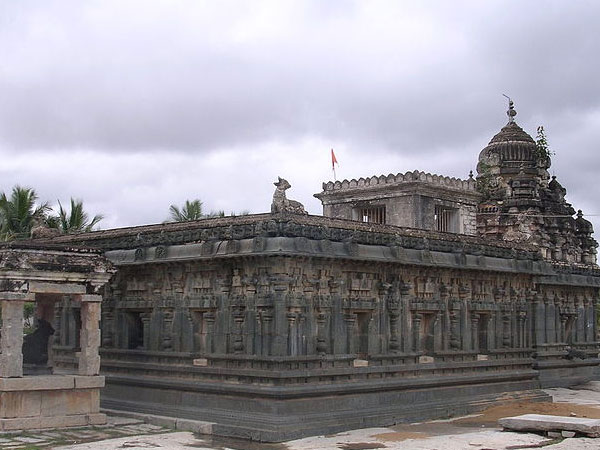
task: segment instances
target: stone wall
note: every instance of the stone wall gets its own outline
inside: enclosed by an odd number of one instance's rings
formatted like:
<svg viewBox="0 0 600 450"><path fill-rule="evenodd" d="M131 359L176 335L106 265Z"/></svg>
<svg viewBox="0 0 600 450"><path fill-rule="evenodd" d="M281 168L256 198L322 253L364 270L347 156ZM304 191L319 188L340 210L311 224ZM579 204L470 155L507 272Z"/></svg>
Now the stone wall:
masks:
<svg viewBox="0 0 600 450"><path fill-rule="evenodd" d="M397 226L433 230L438 228L435 217L437 206L456 210L456 225L447 231L472 235L476 234L475 216L480 196L476 190L476 184L473 179L463 180L455 178L440 176L418 171L401 174L354 180L323 183L323 192L314 195L323 203L323 216L362 221L359 212L362 208L385 206L386 214L385 223Z"/></svg>
<svg viewBox="0 0 600 450"><path fill-rule="evenodd" d="M105 290L102 312L102 371L107 377L104 405L217 422L216 433L265 440L278 440L358 426L391 424L399 421L467 412L497 400L501 394L506 399L543 399L539 386L576 383L590 376L599 363L594 316L600 282L599 270L587 265L555 265L541 260L535 248L499 243L493 246L479 238L308 216L268 214L100 232L78 237L105 249L106 255L119 269ZM77 323L72 306L64 302L55 314L65 324L56 328L62 346L54 359L63 366L73 365L76 343L70 340Z"/></svg>

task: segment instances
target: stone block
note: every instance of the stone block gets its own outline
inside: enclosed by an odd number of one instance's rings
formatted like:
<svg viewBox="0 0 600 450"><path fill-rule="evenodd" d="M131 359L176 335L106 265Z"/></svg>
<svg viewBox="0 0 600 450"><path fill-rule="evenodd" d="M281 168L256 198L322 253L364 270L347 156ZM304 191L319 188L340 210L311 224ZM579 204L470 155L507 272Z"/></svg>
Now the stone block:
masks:
<svg viewBox="0 0 600 450"><path fill-rule="evenodd" d="M434 363L434 357L430 356L421 356L418 358L418 362L421 364L425 364Z"/></svg>
<svg viewBox="0 0 600 450"><path fill-rule="evenodd" d="M4 431L10 431L26 429L35 429L42 428L41 424L40 417L21 417L19 418L12 418L0 419L0 428Z"/></svg>
<svg viewBox="0 0 600 450"><path fill-rule="evenodd" d="M208 359L206 358L196 358L198 359L193 359L193 365L196 366L208 366Z"/></svg>
<svg viewBox="0 0 600 450"><path fill-rule="evenodd" d="M177 425L177 420L182 420L172 417L152 415L147 421L152 424L167 428L176 429Z"/></svg>
<svg viewBox="0 0 600 450"><path fill-rule="evenodd" d="M15 391L11 392L4 392L0 393L0 418L32 417L39 416L41 409L41 401L42 393L39 391Z"/></svg>
<svg viewBox="0 0 600 450"><path fill-rule="evenodd" d="M488 361L489 359L489 355L485 354L478 354L477 357L477 361Z"/></svg>
<svg viewBox="0 0 600 450"><path fill-rule="evenodd" d="M87 415L80 414L78 415L54 416L52 417L39 417L39 428L49 428L58 429L66 427L86 426L88 423L88 419Z"/></svg>
<svg viewBox="0 0 600 450"><path fill-rule="evenodd" d="M73 390L69 391L54 391L44 392L42 398L41 411L41 415L45 417L49 417L57 415L66 415L85 414L93 412L93 403L94 398L91 391L78 391Z"/></svg>
<svg viewBox="0 0 600 450"><path fill-rule="evenodd" d="M367 360L357 359L354 360L353 361L353 366L356 367L366 367L370 364L369 363Z"/></svg>
<svg viewBox="0 0 600 450"><path fill-rule="evenodd" d="M568 417L545 415L529 414L501 419L497 422L506 429L521 431L572 431L587 435L591 437L600 437L600 419L592 419L573 417Z"/></svg>
<svg viewBox="0 0 600 450"><path fill-rule="evenodd" d="M214 424L210 422L201 421L186 419L176 419L176 430L188 431L196 433L205 434L212 434L212 429Z"/></svg>
<svg viewBox="0 0 600 450"><path fill-rule="evenodd" d="M573 431L562 431L561 434L562 437L565 438L571 438L575 437L576 433Z"/></svg>
<svg viewBox="0 0 600 450"><path fill-rule="evenodd" d="M77 389L100 388L104 387L105 383L105 376L88 376L78 375L74 376L75 388Z"/></svg>
<svg viewBox="0 0 600 450"><path fill-rule="evenodd" d="M33 293L64 294L86 294L86 286L82 285L75 284L69 283L53 283L47 282L29 281L29 291Z"/></svg>
<svg viewBox="0 0 600 450"><path fill-rule="evenodd" d="M37 376L31 376L19 378L0 378L0 391L20 391L43 390L52 390L73 389L75 385L74 377L70 375L41 375Z"/></svg>
<svg viewBox="0 0 600 450"><path fill-rule="evenodd" d="M107 418L106 414L102 413L93 413L87 415L87 421L89 425L103 425L107 423Z"/></svg>

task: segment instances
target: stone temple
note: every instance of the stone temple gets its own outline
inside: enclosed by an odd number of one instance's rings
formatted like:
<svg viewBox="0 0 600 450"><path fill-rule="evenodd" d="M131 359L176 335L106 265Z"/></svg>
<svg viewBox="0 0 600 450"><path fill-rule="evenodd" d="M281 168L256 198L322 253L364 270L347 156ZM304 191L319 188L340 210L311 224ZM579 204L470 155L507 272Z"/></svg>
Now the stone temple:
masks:
<svg viewBox="0 0 600 450"><path fill-rule="evenodd" d="M600 278L591 224L566 201L566 191L554 177L549 178L550 157L515 122L511 104L509 121L480 153L476 176L463 180L418 171L324 183L318 197L323 205L323 216L307 215L300 204L286 198L287 180L278 179L270 213L115 229L32 241L36 245L102 253L116 273L102 288L100 371L107 381L101 393L102 407L172 417L199 424L204 432L264 441L276 441L361 427L383 425L470 412L498 402L547 399L540 387L573 385L593 377L599 366L596 317ZM73 373L81 363L83 302L78 294L51 297L51 362L53 372ZM14 285L5 285L0 299L10 298Z"/></svg>

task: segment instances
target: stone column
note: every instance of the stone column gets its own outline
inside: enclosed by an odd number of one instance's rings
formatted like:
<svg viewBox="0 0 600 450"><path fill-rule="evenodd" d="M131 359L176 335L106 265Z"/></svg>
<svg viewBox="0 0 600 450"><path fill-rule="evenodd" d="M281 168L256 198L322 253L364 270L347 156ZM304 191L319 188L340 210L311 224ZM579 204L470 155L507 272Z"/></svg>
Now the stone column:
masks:
<svg viewBox="0 0 600 450"><path fill-rule="evenodd" d="M233 312L233 318L235 326L234 329L234 335L233 350L235 354L240 354L244 353L243 327L245 315L243 308L240 307Z"/></svg>
<svg viewBox="0 0 600 450"><path fill-rule="evenodd" d="M0 292L0 301L2 309L2 329L0 343L0 377L23 377L23 357L22 353L23 335L23 311L25 301L35 301L35 295L31 294L4 292Z"/></svg>
<svg viewBox="0 0 600 450"><path fill-rule="evenodd" d="M81 307L80 311L81 317L80 344L81 350L79 358L79 374L89 376L98 375L100 368L100 358L99 354L100 340L100 331L99 327L100 313L100 308L102 297L101 295L82 295L78 298L81 302Z"/></svg>
<svg viewBox="0 0 600 450"><path fill-rule="evenodd" d="M317 313L317 337L316 350L319 355L324 355L327 353L328 349L326 333L326 325L328 318L326 312L322 310Z"/></svg>
<svg viewBox="0 0 600 450"><path fill-rule="evenodd" d="M505 311L502 315L502 345L505 349L511 347L511 332L510 328L511 316L509 311Z"/></svg>
<svg viewBox="0 0 600 450"><path fill-rule="evenodd" d="M347 313L344 317L346 324L347 341L346 350L348 354L353 354L355 351L354 344L355 334L355 326L357 318L356 314L352 313Z"/></svg>
<svg viewBox="0 0 600 450"><path fill-rule="evenodd" d="M472 349L477 352L479 351L479 325L480 315L477 313L471 313L471 333Z"/></svg>
<svg viewBox="0 0 600 450"><path fill-rule="evenodd" d="M203 318L206 322L206 328L205 347L203 350L204 353L213 353L213 343L214 327L216 319L216 315L212 310L203 314Z"/></svg>
<svg viewBox="0 0 600 450"><path fill-rule="evenodd" d="M414 313L413 316L412 327L413 325L413 343L414 352L419 353L421 350L421 338L420 331L422 318L422 314L418 313Z"/></svg>
<svg viewBox="0 0 600 450"><path fill-rule="evenodd" d="M450 342L449 342L451 350L459 350L461 341L460 338L459 312L452 310L450 313Z"/></svg>
<svg viewBox="0 0 600 450"><path fill-rule="evenodd" d="M145 350L150 350L150 328L151 312L144 312L140 314L140 318L142 322L143 332L143 345Z"/></svg>
<svg viewBox="0 0 600 450"><path fill-rule="evenodd" d="M399 311L396 309L389 309L390 327L390 336L389 349L391 353L397 353L400 347L398 335L398 327Z"/></svg>

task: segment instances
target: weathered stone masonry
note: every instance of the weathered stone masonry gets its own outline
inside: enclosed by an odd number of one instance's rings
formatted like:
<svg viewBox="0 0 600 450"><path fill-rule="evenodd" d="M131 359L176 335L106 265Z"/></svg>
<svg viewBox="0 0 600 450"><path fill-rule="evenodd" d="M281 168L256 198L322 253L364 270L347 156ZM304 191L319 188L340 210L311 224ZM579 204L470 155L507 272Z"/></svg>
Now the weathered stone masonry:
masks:
<svg viewBox="0 0 600 450"><path fill-rule="evenodd" d="M522 244L518 249L505 242L491 245L479 238L308 216L267 214L220 219L210 219L188 224L170 224L93 233L77 237L81 244L106 249L106 256L120 269L105 291L102 322L102 369L107 378L104 401L107 406L213 421L215 433L276 440L356 426L375 425L469 410L474 403L484 404L509 391L516 398L544 398L536 388L543 385L569 384L588 377L598 364L594 317L600 279L597 271L585 266L557 265L539 259L537 249ZM59 358L61 364L72 365L64 335L60 335L66 345ZM568 359L573 350L588 357Z"/></svg>

